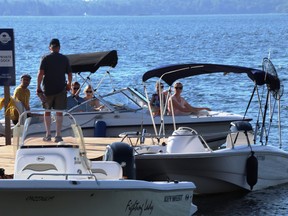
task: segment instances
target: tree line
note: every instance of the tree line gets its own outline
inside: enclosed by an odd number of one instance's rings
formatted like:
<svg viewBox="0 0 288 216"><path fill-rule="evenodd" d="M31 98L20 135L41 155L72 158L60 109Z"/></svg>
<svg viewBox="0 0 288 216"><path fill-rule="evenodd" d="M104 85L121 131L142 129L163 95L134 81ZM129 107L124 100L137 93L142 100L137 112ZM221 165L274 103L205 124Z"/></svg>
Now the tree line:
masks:
<svg viewBox="0 0 288 216"><path fill-rule="evenodd" d="M111 15L182 15L205 14L241 14L264 13L288 13L288 0L227 0L182 0L178 1L174 0L98 0L17 0L0 0L1 9L0 14L2 16L63 16L102 15L106 16Z"/></svg>

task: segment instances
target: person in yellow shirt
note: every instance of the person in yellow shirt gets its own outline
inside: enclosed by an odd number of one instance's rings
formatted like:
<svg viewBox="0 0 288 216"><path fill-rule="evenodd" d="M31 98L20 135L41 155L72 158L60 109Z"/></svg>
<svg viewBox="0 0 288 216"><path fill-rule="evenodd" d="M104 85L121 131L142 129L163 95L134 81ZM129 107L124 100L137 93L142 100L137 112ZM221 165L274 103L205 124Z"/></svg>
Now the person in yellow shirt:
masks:
<svg viewBox="0 0 288 216"><path fill-rule="evenodd" d="M28 88L29 84L30 86L31 77L29 74L25 74L21 76L21 82L19 86L14 90L13 98L17 101L20 101L25 109L26 110L30 110L30 91ZM19 113L20 115L19 110L14 109L14 116L11 118L14 125L18 123Z"/></svg>

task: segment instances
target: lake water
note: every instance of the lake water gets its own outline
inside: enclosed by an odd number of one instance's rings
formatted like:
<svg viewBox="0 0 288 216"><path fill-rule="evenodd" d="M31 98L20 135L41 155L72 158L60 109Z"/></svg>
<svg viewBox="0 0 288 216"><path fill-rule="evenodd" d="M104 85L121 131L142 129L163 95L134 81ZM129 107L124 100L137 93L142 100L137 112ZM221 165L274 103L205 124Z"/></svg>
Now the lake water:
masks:
<svg viewBox="0 0 288 216"><path fill-rule="evenodd" d="M19 84L21 74L28 73L33 77L30 85L31 95L31 108L40 108L40 102L36 95L36 78L41 56L48 52L48 44L51 38L59 38L61 43L61 53L68 54L113 50L117 50L119 59L116 68L111 71L113 86L117 88L131 86L143 91L142 80L142 74L146 71L163 65L181 63L212 63L238 65L261 69L262 59L269 55L277 70L282 83L287 87L288 31L287 27L288 19L288 14L270 14L266 15L228 15L194 16L106 17L0 17L0 28L14 28L16 55L16 67L17 85ZM253 83L244 75L233 75L225 76L218 74L195 77L183 80L184 86L183 94L194 106L206 106L214 110L222 110L244 114L251 93L253 89ZM284 215L288 213L288 184L278 187L245 194L230 194L196 198L195 202L199 207L198 215ZM287 96L285 92L281 100L281 115L283 148L287 150L287 119ZM274 118L275 123L270 132L270 142L277 145L277 114ZM92 77L93 83L97 83L104 75L107 68L101 70ZM98 91L103 92L111 91L110 79L106 80ZM248 116L257 117L256 103L253 103ZM152 94L154 90L154 82L150 82L149 90ZM0 97L3 97L4 88L0 86ZM75 76L74 80L80 80L79 76ZM3 118L3 109L0 114L0 118ZM11 95L14 87L10 87Z"/></svg>

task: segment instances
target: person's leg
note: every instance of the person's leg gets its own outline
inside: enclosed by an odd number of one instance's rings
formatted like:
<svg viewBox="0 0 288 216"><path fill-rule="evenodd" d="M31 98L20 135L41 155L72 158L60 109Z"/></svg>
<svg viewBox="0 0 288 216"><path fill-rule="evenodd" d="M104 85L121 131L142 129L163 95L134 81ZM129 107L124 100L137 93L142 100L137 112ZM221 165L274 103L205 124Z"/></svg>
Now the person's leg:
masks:
<svg viewBox="0 0 288 216"><path fill-rule="evenodd" d="M45 112L44 115L44 121L46 132L46 136L42 139L45 141L50 141L51 139L51 113L49 112Z"/></svg>
<svg viewBox="0 0 288 216"><path fill-rule="evenodd" d="M65 110L67 106L67 94L65 89L64 91L58 94L57 95L55 98L54 109L57 110ZM58 142L63 141L61 132L62 128L63 118L63 113L61 112L56 112L56 129L55 142Z"/></svg>
<svg viewBox="0 0 288 216"><path fill-rule="evenodd" d="M55 137L61 137L61 132L63 120L63 114L60 112L56 112L56 133Z"/></svg>
<svg viewBox="0 0 288 216"><path fill-rule="evenodd" d="M44 123L46 131L46 136L42 139L45 141L51 141L51 111L45 111L44 116ZM53 96L47 96L46 98L46 102L47 103L43 104L43 108L46 110L50 110L52 106L53 102Z"/></svg>

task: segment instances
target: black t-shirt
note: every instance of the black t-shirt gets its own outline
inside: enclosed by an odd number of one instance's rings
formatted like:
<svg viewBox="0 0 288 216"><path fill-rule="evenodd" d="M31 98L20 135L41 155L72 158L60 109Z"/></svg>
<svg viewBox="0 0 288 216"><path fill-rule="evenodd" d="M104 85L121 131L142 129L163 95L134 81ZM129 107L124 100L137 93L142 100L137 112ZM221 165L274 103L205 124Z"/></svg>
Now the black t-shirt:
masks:
<svg viewBox="0 0 288 216"><path fill-rule="evenodd" d="M40 64L40 70L44 70L43 87L44 92L47 96L57 94L61 92L65 89L66 85L66 79L65 74L71 73L71 69L68 58L66 56L56 52L53 52L43 57Z"/></svg>

